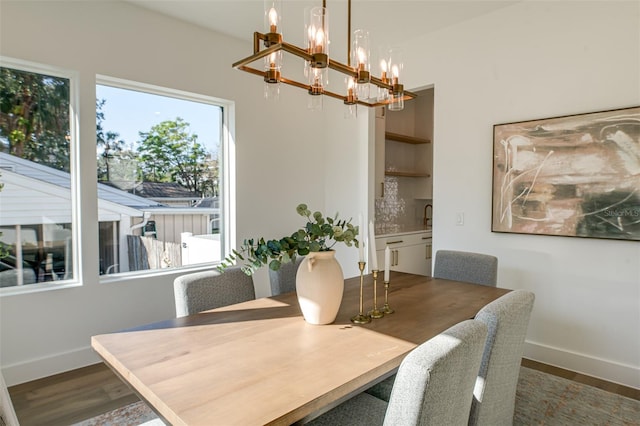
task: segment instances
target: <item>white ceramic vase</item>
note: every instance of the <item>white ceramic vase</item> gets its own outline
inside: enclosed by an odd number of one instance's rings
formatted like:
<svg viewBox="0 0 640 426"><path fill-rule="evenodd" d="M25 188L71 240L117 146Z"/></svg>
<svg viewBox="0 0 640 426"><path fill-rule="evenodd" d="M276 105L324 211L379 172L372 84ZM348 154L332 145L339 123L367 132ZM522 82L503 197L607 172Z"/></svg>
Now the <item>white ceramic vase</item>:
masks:
<svg viewBox="0 0 640 426"><path fill-rule="evenodd" d="M336 259L334 251L325 251L321 252L311 252L305 258L298 269L296 277L296 288L299 304L305 320L310 324L321 325L332 323L336 318L342 299L344 287L344 276L340 265Z"/></svg>

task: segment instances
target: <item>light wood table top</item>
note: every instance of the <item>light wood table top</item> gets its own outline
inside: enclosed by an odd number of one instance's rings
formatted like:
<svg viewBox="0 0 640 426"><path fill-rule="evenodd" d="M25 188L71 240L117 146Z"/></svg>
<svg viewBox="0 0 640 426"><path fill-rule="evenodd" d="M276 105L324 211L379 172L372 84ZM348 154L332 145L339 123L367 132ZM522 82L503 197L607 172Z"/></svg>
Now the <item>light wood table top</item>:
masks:
<svg viewBox="0 0 640 426"><path fill-rule="evenodd" d="M345 292L338 317L332 325L309 325L303 319L294 293L251 301L119 332L92 337L92 347L116 373L136 391L160 416L173 425L287 425L312 417L395 372L404 356L415 347L460 321L471 318L484 306L510 290L392 272L389 304L396 312L364 325L354 325L349 320L359 309L359 278L345 279ZM365 275L365 311L372 308L372 278ZM378 308L384 303L384 290L380 279L378 283Z"/></svg>

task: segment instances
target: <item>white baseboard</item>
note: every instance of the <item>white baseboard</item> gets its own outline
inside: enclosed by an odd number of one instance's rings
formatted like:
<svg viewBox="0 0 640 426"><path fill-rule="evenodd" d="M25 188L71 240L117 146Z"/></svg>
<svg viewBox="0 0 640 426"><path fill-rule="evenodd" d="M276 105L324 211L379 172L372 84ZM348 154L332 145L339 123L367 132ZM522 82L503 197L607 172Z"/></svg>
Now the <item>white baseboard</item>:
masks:
<svg viewBox="0 0 640 426"><path fill-rule="evenodd" d="M32 359L22 362L3 366L2 370L7 386L12 386L67 371L102 362L92 348L88 346L71 351L57 354L47 357Z"/></svg>
<svg viewBox="0 0 640 426"><path fill-rule="evenodd" d="M633 388L640 389L640 367L636 366L621 364L612 361L549 346L534 342L526 341L524 351L524 357L529 359L601 379Z"/></svg>

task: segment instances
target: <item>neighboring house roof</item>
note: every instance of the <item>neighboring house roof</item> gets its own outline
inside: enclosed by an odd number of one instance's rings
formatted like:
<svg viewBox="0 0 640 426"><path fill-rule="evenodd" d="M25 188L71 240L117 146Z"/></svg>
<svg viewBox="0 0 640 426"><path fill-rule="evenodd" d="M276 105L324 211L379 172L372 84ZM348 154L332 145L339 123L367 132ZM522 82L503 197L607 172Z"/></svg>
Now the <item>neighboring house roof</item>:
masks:
<svg viewBox="0 0 640 426"><path fill-rule="evenodd" d="M2 173L3 169L34 179L52 184L69 189L71 182L69 173L51 168L45 165L36 163L5 153L0 152L0 173ZM98 183L98 198L129 207L137 209L143 209L151 207L164 207L163 204L118 189L110 186Z"/></svg>
<svg viewBox="0 0 640 426"><path fill-rule="evenodd" d="M212 208L219 209L220 201L217 197L206 197L208 198L203 198L198 201L194 206L194 207L201 208Z"/></svg>
<svg viewBox="0 0 640 426"><path fill-rule="evenodd" d="M113 182L102 182L105 184L142 197L154 199L196 199L201 198L196 193L181 185L175 182L146 182L136 183L133 188L124 188Z"/></svg>
<svg viewBox="0 0 640 426"><path fill-rule="evenodd" d="M26 225L42 223L70 223L72 215L71 200L71 193L69 189L56 184L43 181L19 174L5 169L0 171L0 180L4 185L0 198L2 207L0 211L0 226ZM123 215L138 217L143 215L143 211L102 199L98 199L98 216L100 221L119 221Z"/></svg>
<svg viewBox="0 0 640 426"><path fill-rule="evenodd" d="M67 223L71 221L70 199L71 195L70 187L71 183L70 174L50 167L4 153L0 152L0 182L5 182L5 187L0 194L2 209L0 209L0 224L7 225L42 223ZM177 208L137 195L132 194L109 185L97 183L98 193L99 221L120 220L121 215L141 217L145 211L163 215L215 214L220 210L206 203L196 210L192 207Z"/></svg>

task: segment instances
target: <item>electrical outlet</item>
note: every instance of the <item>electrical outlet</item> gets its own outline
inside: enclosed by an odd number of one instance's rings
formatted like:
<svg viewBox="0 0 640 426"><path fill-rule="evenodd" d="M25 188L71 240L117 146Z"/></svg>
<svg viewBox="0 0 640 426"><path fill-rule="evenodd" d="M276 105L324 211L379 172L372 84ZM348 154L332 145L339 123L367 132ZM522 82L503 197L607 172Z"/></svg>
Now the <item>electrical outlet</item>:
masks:
<svg viewBox="0 0 640 426"><path fill-rule="evenodd" d="M458 212L456 215L456 225L459 226L463 226L464 224L464 213L462 212Z"/></svg>

